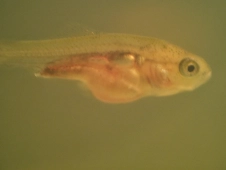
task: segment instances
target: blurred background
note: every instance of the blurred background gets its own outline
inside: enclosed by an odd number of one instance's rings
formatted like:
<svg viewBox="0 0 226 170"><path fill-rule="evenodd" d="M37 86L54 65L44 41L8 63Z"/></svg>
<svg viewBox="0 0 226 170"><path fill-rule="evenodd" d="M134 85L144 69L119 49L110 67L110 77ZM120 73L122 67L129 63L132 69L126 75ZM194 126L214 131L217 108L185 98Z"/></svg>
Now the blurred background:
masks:
<svg viewBox="0 0 226 170"><path fill-rule="evenodd" d="M211 80L193 92L185 93L167 97L147 97L132 103L122 104L108 104L98 101L87 92L80 88L75 81L36 78L32 71L17 67L0 66L0 170L59 170L63 169L68 170L105 170L144 170L148 169L159 170L198 170L202 169L209 170L226 170L226 80L225 74L226 70L226 53L225 49L226 41L226 22L225 18L226 14L225 2L219 0L211 1L202 0L178 1L136 0L130 1L120 0L63 0L19 0L15 1L0 0L0 40L37 40L82 35L93 33L127 33L160 38L178 45L191 52L201 56L212 66L213 75Z"/></svg>

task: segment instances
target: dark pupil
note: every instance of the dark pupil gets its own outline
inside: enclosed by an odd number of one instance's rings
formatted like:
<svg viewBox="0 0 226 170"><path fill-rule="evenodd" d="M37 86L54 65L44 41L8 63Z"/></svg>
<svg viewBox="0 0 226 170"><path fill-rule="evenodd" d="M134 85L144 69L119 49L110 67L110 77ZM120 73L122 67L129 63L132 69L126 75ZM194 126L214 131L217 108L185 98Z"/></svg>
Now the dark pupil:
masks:
<svg viewBox="0 0 226 170"><path fill-rule="evenodd" d="M194 65L189 65L188 68L188 72L193 72L195 69Z"/></svg>

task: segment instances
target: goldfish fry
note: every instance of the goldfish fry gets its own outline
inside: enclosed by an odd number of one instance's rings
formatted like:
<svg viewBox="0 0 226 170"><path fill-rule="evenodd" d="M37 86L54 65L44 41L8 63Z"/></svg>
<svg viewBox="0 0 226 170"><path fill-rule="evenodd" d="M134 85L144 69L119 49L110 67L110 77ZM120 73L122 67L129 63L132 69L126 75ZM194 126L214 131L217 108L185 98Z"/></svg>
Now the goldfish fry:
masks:
<svg viewBox="0 0 226 170"><path fill-rule="evenodd" d="M60 39L32 41L16 41L0 42L0 64L9 63L15 63L24 67L37 67L41 68L39 72L35 74L37 77L52 78L58 78L82 81L90 90L95 97L103 102L114 103L124 103L133 101L146 96L163 96L175 94L184 91L192 90L198 87L207 81L211 76L211 70L205 60L198 56L188 52L179 47L159 39L133 35L119 34L97 34L93 35Z"/></svg>

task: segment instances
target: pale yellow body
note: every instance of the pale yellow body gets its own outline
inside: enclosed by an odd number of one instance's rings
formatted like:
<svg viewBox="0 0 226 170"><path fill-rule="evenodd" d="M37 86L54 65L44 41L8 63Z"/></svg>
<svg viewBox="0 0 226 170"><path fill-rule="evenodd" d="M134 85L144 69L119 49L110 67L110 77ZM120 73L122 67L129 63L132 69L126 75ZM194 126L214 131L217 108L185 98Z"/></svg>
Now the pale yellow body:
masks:
<svg viewBox="0 0 226 170"><path fill-rule="evenodd" d="M165 41L157 39L139 36L120 34L100 34L98 35L84 36L78 37L52 40L36 41L0 42L0 63L17 63L22 65L37 67L41 68L41 72L35 75L49 78L54 77L63 78L82 81L91 91L97 98L105 102L115 103L130 102L145 96L152 95L158 96L169 95L188 90L192 90L204 83L211 77L211 70L207 63L201 58ZM28 60L30 64L26 64Z"/></svg>

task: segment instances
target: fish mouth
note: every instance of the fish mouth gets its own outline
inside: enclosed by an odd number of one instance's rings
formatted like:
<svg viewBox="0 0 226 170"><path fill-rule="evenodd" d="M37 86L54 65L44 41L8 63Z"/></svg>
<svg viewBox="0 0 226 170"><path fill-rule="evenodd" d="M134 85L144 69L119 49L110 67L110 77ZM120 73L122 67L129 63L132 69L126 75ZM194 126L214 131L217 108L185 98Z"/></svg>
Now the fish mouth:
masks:
<svg viewBox="0 0 226 170"><path fill-rule="evenodd" d="M207 71L202 73L201 76L201 81L200 81L194 86L187 86L184 90L188 91L192 91L197 88L204 84L209 80L210 80L210 79L212 75L212 71L210 70Z"/></svg>
<svg viewBox="0 0 226 170"><path fill-rule="evenodd" d="M201 79L200 83L199 83L192 89L193 88L189 89L189 91L194 89L204 84L208 81L209 81L212 76L212 72L210 68L208 71L202 73L201 75L202 79Z"/></svg>
<svg viewBox="0 0 226 170"><path fill-rule="evenodd" d="M208 71L203 73L204 78L205 76L206 81L210 79L212 76L212 71L210 70Z"/></svg>

